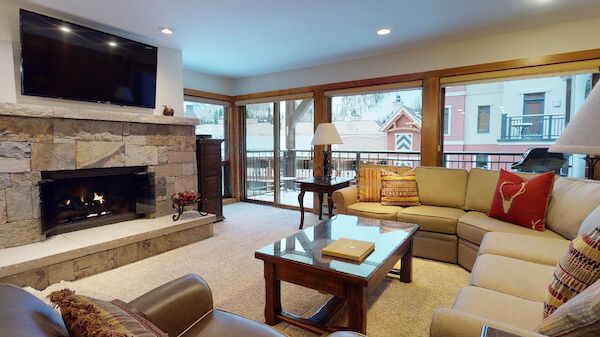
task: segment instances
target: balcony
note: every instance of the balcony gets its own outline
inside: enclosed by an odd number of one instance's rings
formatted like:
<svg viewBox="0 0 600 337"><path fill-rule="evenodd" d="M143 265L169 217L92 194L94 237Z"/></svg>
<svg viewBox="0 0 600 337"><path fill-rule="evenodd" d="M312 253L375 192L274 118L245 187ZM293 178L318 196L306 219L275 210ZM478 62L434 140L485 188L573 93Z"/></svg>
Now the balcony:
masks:
<svg viewBox="0 0 600 337"><path fill-rule="evenodd" d="M420 165L421 158L420 152L410 151L401 152L391 151L333 151L332 156L333 175L340 177L356 178L357 169L360 165L371 164L415 167ZM246 197L250 199L271 202L275 201L275 163L272 151L247 151L246 178ZM298 190L293 180L300 178L304 178L313 176L313 151L287 150L280 152L279 189L279 203L289 205L297 205ZM522 153L510 152L495 153L489 152L446 152L443 159L445 167L453 168L470 169L476 167L496 170L503 169L510 170L510 165L521 158ZM312 196L309 192L306 197L305 204L312 205Z"/></svg>
<svg viewBox="0 0 600 337"><path fill-rule="evenodd" d="M514 116L510 116L507 114L502 114L501 127L501 134L498 142L519 142L530 141L553 142L560 136L564 129L566 124L566 116L562 114L520 115Z"/></svg>

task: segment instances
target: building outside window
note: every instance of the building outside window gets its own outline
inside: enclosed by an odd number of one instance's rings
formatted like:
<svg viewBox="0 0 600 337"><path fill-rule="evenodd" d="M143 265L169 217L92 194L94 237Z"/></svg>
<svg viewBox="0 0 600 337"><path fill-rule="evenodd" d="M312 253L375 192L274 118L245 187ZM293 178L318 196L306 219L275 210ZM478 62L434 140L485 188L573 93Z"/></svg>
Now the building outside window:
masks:
<svg viewBox="0 0 600 337"><path fill-rule="evenodd" d="M475 167L481 167L495 170L502 169L513 170L513 164L519 161L527 150L533 148L548 148L559 138L566 126L580 108L588 94L593 75L589 73L532 78L510 79L492 79L488 81L460 82L455 85L445 85L445 104L453 107L449 117L444 116L444 121L449 118L447 134L443 136L444 165L448 167L469 169ZM578 155L565 155L563 167L552 167L557 173L577 177L583 177L585 165ZM522 166L520 170L528 169Z"/></svg>
<svg viewBox="0 0 600 337"><path fill-rule="evenodd" d="M489 105L484 105L482 106L478 106L477 131L479 133L489 133L490 131L490 118L491 106Z"/></svg>

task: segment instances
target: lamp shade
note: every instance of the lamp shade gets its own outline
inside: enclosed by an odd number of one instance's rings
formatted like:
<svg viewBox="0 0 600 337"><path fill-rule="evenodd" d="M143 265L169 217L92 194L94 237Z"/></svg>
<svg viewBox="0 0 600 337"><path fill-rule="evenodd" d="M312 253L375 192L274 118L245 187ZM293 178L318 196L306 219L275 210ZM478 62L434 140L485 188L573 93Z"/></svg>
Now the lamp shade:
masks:
<svg viewBox="0 0 600 337"><path fill-rule="evenodd" d="M596 85L587 98L584 103L571 120L555 144L549 148L549 152L567 153L593 155L600 155L600 85Z"/></svg>
<svg viewBox="0 0 600 337"><path fill-rule="evenodd" d="M320 123L317 127L311 145L322 145L341 144L343 143L341 138L337 131L336 126L332 123Z"/></svg>

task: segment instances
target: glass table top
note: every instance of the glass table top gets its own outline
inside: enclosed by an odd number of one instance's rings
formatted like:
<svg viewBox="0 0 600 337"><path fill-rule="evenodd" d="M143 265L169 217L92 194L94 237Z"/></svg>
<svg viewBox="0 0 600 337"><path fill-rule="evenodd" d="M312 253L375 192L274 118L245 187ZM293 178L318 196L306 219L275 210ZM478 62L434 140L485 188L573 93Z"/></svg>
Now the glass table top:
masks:
<svg viewBox="0 0 600 337"><path fill-rule="evenodd" d="M295 234L257 250L256 253L313 266L318 268L340 272L363 278L367 278L400 246L418 230L418 225L407 223L366 218L344 215L337 215L332 218L315 226L300 231ZM373 242L375 243L375 250L360 264L328 257L321 254L321 249L340 238L345 238Z"/></svg>

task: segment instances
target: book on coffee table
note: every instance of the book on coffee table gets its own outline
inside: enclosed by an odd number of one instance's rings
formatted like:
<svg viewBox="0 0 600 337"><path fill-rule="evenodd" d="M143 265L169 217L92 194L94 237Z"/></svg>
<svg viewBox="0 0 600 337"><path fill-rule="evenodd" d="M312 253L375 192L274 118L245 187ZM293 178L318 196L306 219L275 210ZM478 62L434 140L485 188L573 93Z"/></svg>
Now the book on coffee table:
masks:
<svg viewBox="0 0 600 337"><path fill-rule="evenodd" d="M373 252L375 248L375 244L371 242L350 239L344 238L340 238L325 247L321 250L322 254L332 257L358 262L362 262L369 254Z"/></svg>

